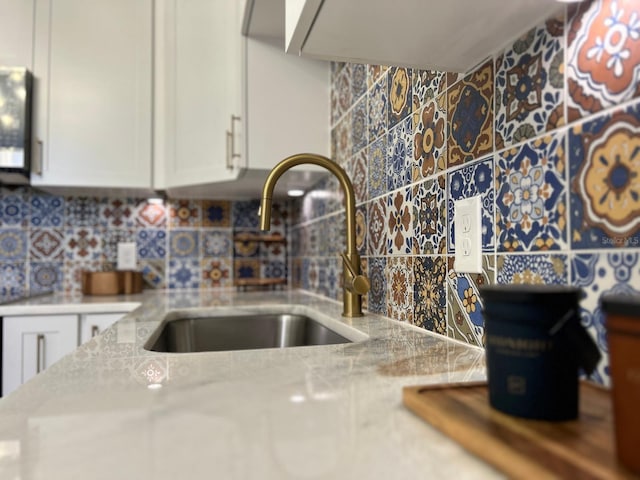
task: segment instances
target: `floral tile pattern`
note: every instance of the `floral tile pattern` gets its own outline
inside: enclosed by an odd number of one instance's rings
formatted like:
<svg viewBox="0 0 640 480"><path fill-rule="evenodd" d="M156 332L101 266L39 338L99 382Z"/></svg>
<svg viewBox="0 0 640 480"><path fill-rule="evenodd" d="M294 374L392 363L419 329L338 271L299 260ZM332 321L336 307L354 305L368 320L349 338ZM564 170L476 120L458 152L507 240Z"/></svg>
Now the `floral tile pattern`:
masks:
<svg viewBox="0 0 640 480"><path fill-rule="evenodd" d="M399 67L391 67L388 76L388 97L389 101L388 120L388 128L391 128L404 119L411 112L412 92L412 88L411 69Z"/></svg>
<svg viewBox="0 0 640 480"><path fill-rule="evenodd" d="M412 181L419 181L446 169L446 143L447 133L446 129L447 119L446 96L443 94L428 102L423 107L419 107L414 111L413 152L414 158L412 176Z"/></svg>
<svg viewBox="0 0 640 480"><path fill-rule="evenodd" d="M387 220L386 224L387 238L387 254L408 254L412 253L413 231L413 224L412 191L410 187L396 192L387 197Z"/></svg>
<svg viewBox="0 0 640 480"><path fill-rule="evenodd" d="M600 307L602 296L609 293L640 295L640 254L636 251L613 251L615 252L597 254L585 253L574 254L571 259L572 286L582 287L584 295L580 303L581 311L581 322L597 342L603 357L592 378L605 385L610 385L608 350L603 312Z"/></svg>
<svg viewBox="0 0 640 480"><path fill-rule="evenodd" d="M444 174L434 179L428 180L413 186L413 228L414 232L413 247L413 253L421 255L428 254L446 253L446 230L447 221L445 195L446 179Z"/></svg>
<svg viewBox="0 0 640 480"><path fill-rule="evenodd" d="M28 243L26 231L19 229L0 229L0 262L13 262L23 260L28 250Z"/></svg>
<svg viewBox="0 0 640 480"><path fill-rule="evenodd" d="M60 227L63 225L65 208L64 197L32 192L31 196L30 205L30 225L33 227Z"/></svg>
<svg viewBox="0 0 640 480"><path fill-rule="evenodd" d="M386 174L386 167L387 141L386 136L382 136L369 145L368 183L369 195L372 198L378 197L386 192L387 183Z"/></svg>
<svg viewBox="0 0 640 480"><path fill-rule="evenodd" d="M287 271L285 262L281 260L266 260L261 262L261 278L286 278Z"/></svg>
<svg viewBox="0 0 640 480"><path fill-rule="evenodd" d="M169 288L190 288L195 289L200 288L200 282L202 274L199 259L180 259L177 258L169 260Z"/></svg>
<svg viewBox="0 0 640 480"><path fill-rule="evenodd" d="M202 205L203 225L205 227L231 227L231 202L227 201L222 201L204 200Z"/></svg>
<svg viewBox="0 0 640 480"><path fill-rule="evenodd" d="M455 253L454 233L455 229L454 214L454 202L459 199L472 197L477 195L481 195L482 211L482 238L483 252L492 252L495 247L494 200L495 194L493 181L494 175L493 159L491 158L454 171L447 176L448 190L447 218L448 232L448 253Z"/></svg>
<svg viewBox="0 0 640 480"><path fill-rule="evenodd" d="M59 291L63 290L63 261L56 262L30 262L29 267L29 294Z"/></svg>
<svg viewBox="0 0 640 480"><path fill-rule="evenodd" d="M200 253L198 232L193 230L171 230L169 237L169 256L176 258L180 258L197 257Z"/></svg>
<svg viewBox="0 0 640 480"><path fill-rule="evenodd" d="M413 324L414 298L412 289L408 287L414 284L413 258L409 257L392 257L388 259L386 268L388 295L387 298L387 316L397 320Z"/></svg>
<svg viewBox="0 0 640 480"><path fill-rule="evenodd" d="M232 235L230 230L216 230L208 229L200 232L200 243L202 246L203 257L220 257L224 258L232 256Z"/></svg>
<svg viewBox="0 0 640 480"><path fill-rule="evenodd" d="M499 251L535 251L564 249L567 245L567 203L565 183L566 165L564 150L565 135L555 134L505 151L498 155L496 162L496 227Z"/></svg>
<svg viewBox="0 0 640 480"><path fill-rule="evenodd" d="M377 65L367 65L367 80L368 88L370 88L377 82L382 78L384 78L388 68L387 66Z"/></svg>
<svg viewBox="0 0 640 480"><path fill-rule="evenodd" d="M388 124L388 115L387 113L388 105L387 78L385 75L379 82L375 84L368 94L368 130L370 140L377 139L386 132Z"/></svg>
<svg viewBox="0 0 640 480"><path fill-rule="evenodd" d="M259 219L258 212L260 205L260 200L252 200L250 201L239 201L233 203L233 226L237 228L243 228L258 229L259 225Z"/></svg>
<svg viewBox="0 0 640 480"><path fill-rule="evenodd" d="M387 199L384 197L369 203L368 218L368 255L386 255L387 251L386 247L387 235L386 231L387 225L387 217L386 213L387 209Z"/></svg>
<svg viewBox="0 0 640 480"><path fill-rule="evenodd" d="M448 257L447 292L448 302L447 325L447 336L478 346L484 346L484 321L482 313L482 300L479 290L481 286L492 284L495 277L495 261L493 255L482 255L482 274L458 273L454 270L454 257Z"/></svg>
<svg viewBox="0 0 640 480"><path fill-rule="evenodd" d="M122 228L135 226L136 206L133 199L104 199L100 205L100 224L107 227L111 227Z"/></svg>
<svg viewBox="0 0 640 480"><path fill-rule="evenodd" d="M448 103L448 139L447 150L448 160L447 165L450 167L469 162L491 152L493 148L493 124L494 82L493 61L489 61L450 88L447 93Z"/></svg>
<svg viewBox="0 0 640 480"><path fill-rule="evenodd" d="M386 264L386 258L382 257L368 259L368 271L371 287L368 296L368 307L369 311L376 313L386 314L387 310L387 297Z"/></svg>
<svg viewBox="0 0 640 480"><path fill-rule="evenodd" d="M368 140L367 107L367 100L365 96L357 103L351 112L351 120L352 154L355 154L367 146Z"/></svg>
<svg viewBox="0 0 640 480"><path fill-rule="evenodd" d="M102 239L97 229L87 228L69 228L65 230L65 257L69 260L101 260L102 252Z"/></svg>
<svg viewBox="0 0 640 480"><path fill-rule="evenodd" d="M30 231L29 254L31 259L36 260L62 260L63 258L65 244L63 231L61 229L45 228L32 228Z"/></svg>
<svg viewBox="0 0 640 480"><path fill-rule="evenodd" d="M352 98L356 102L367 90L367 66L364 64L351 64L351 76Z"/></svg>
<svg viewBox="0 0 640 480"><path fill-rule="evenodd" d="M565 285L569 283L568 262L568 258L566 255L550 254L538 254L534 255L498 255L497 266L496 283L501 284L528 284L551 285L556 284Z"/></svg>
<svg viewBox="0 0 640 480"><path fill-rule="evenodd" d="M137 254L140 259L160 259L165 258L167 251L167 243L166 232L163 230L149 229L143 229L138 231L136 236Z"/></svg>
<svg viewBox="0 0 640 480"><path fill-rule="evenodd" d="M522 36L498 58L496 64L496 148L507 147L556 128L564 124L564 103L563 99L564 85L563 77L564 67L564 13L555 18L549 19L540 26L531 30Z"/></svg>
<svg viewBox="0 0 640 480"><path fill-rule="evenodd" d="M232 263L230 259L204 259L201 264L202 278L201 288L224 287L228 287L232 285Z"/></svg>
<svg viewBox="0 0 640 480"><path fill-rule="evenodd" d="M96 197L67 197L65 200L65 225L69 227L95 227L99 226L100 202Z"/></svg>
<svg viewBox="0 0 640 480"><path fill-rule="evenodd" d="M167 208L163 204L155 203L151 203L146 200L140 200L136 206L136 222L138 227L153 227L162 228L166 226L167 222Z"/></svg>
<svg viewBox="0 0 640 480"><path fill-rule="evenodd" d="M202 205L200 201L196 200L178 200L169 202L169 209L170 227L198 227L202 225Z"/></svg>
<svg viewBox="0 0 640 480"><path fill-rule="evenodd" d="M391 191L410 184L412 180L411 175L411 167L413 159L413 137L412 120L411 116L407 116L405 119L398 123L396 127L389 131L388 136L386 163L385 173L387 177L387 191Z"/></svg>
<svg viewBox="0 0 640 480"><path fill-rule="evenodd" d="M414 299L414 324L424 329L446 335L446 294L445 285L447 269L446 261L444 257L427 256L414 258L414 285L413 289Z"/></svg>
<svg viewBox="0 0 640 480"><path fill-rule="evenodd" d="M11 263L4 263L0 264L0 299L5 300L9 300L16 299L24 295L26 288L26 268L24 262L13 262Z"/></svg>
<svg viewBox="0 0 640 480"><path fill-rule="evenodd" d="M446 77L445 72L430 70L420 70L414 69L412 73L412 92L413 96L412 107L412 111L416 111L421 108L424 104L435 98L445 91L446 87Z"/></svg>
<svg viewBox="0 0 640 480"><path fill-rule="evenodd" d="M635 1L614 0L586 2L574 11L568 25L567 66L568 112L569 120L572 121L639 96L640 91L640 24L637 19L640 14L640 6Z"/></svg>
<svg viewBox="0 0 640 480"><path fill-rule="evenodd" d="M29 205L26 193L24 189L20 188L12 190L5 188L0 188L0 198L2 198L2 202L0 205L0 227L17 227L26 226L28 222Z"/></svg>
<svg viewBox="0 0 640 480"><path fill-rule="evenodd" d="M569 132L569 149L570 175L572 179L570 204L571 208L571 236L572 248L612 248L629 246L636 247L640 245L640 155L640 105L635 105L609 115L605 115L572 128Z"/></svg>

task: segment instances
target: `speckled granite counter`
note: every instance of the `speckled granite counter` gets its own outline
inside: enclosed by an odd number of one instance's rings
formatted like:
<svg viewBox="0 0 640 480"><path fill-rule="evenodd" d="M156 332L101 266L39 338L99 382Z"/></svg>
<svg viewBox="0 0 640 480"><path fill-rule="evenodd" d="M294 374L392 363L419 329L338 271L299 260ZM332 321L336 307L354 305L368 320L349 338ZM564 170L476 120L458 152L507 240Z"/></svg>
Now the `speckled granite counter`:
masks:
<svg viewBox="0 0 640 480"><path fill-rule="evenodd" d="M194 291L152 292L123 300L142 304L125 318L0 401L0 478L39 479L252 479L327 478L335 479L494 478L499 474L470 455L403 407L400 398L404 385L480 380L484 377L484 351L375 315L350 320L341 318L339 304L298 292L241 293ZM338 345L188 354L161 354L142 348L168 311L188 309L252 308L275 309L285 305L340 320L368 336L364 341ZM33 300L41 306L64 301L61 296ZM17 314L20 304L14 304L12 314Z"/></svg>

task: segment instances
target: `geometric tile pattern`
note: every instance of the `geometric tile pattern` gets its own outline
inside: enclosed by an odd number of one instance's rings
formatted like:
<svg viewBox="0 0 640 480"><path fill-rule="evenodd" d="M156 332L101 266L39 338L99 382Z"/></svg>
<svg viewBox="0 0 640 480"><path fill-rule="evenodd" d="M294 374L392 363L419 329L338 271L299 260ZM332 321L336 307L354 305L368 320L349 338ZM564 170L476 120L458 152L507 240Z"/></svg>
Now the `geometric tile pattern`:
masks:
<svg viewBox="0 0 640 480"><path fill-rule="evenodd" d="M413 133L414 157L413 162L412 181L419 181L446 169L446 140L447 136L446 129L447 124L446 97L443 93L435 99L429 100L424 106L416 108L413 117Z"/></svg>
<svg viewBox="0 0 640 480"><path fill-rule="evenodd" d="M567 255L549 254L536 254L534 255L498 255L496 279L496 283L501 284L532 284L547 285L558 284L565 285L569 284L568 261Z"/></svg>
<svg viewBox="0 0 640 480"><path fill-rule="evenodd" d="M29 291L31 294L57 291L61 291L63 287L63 261L57 262L30 262L29 267Z"/></svg>
<svg viewBox="0 0 640 480"><path fill-rule="evenodd" d="M2 198L2 202L0 205L0 228L5 227L19 227L27 225L28 211L29 206L26 198L26 194L24 188L10 189L2 187L0 190L0 198Z"/></svg>
<svg viewBox="0 0 640 480"><path fill-rule="evenodd" d="M399 67L391 67L388 74L388 103L389 107L388 114L388 128L390 129L406 117L411 112L412 100L412 88L411 69Z"/></svg>
<svg viewBox="0 0 640 480"><path fill-rule="evenodd" d="M179 200L175 201L171 201L169 205L169 214L171 227L198 227L202 225L202 206L201 201L195 200Z"/></svg>
<svg viewBox="0 0 640 480"><path fill-rule="evenodd" d="M413 157L412 119L410 115L389 131L387 147L387 163L385 172L387 177L387 190L391 191L407 185L411 183L411 168Z"/></svg>
<svg viewBox="0 0 640 480"><path fill-rule="evenodd" d="M30 225L33 227L60 227L63 225L65 208L64 197L32 192L31 196L30 205Z"/></svg>
<svg viewBox="0 0 640 480"><path fill-rule="evenodd" d="M65 246L64 241L64 234L61 229L45 228L32 228L30 232L30 248L29 252L31 260L62 260Z"/></svg>
<svg viewBox="0 0 640 480"><path fill-rule="evenodd" d="M413 249L413 254L429 254L446 253L446 204L445 200L446 178L444 174L413 186L413 226L414 230Z"/></svg>
<svg viewBox="0 0 640 480"><path fill-rule="evenodd" d="M386 270L388 291L387 304L387 315L393 318L413 324L414 304L413 291L406 286L414 284L413 258L409 257L402 257L394 256L389 259Z"/></svg>
<svg viewBox="0 0 640 480"><path fill-rule="evenodd" d="M422 256L414 258L414 277L415 281L413 290L415 310L414 317L414 324L429 331L446 335L446 281L447 265L445 256Z"/></svg>

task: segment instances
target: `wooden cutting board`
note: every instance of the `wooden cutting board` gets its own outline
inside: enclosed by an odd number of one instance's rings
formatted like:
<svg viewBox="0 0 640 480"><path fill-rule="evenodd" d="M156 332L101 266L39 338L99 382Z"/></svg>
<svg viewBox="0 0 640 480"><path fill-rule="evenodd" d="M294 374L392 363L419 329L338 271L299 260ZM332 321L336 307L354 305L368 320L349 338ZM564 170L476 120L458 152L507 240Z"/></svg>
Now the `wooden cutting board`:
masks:
<svg viewBox="0 0 640 480"><path fill-rule="evenodd" d="M460 444L469 451L491 464L511 478L535 479L554 478L586 479L637 478L617 463L615 455L612 408L609 391L585 382L580 384L580 416L576 421L554 422L522 419L499 412L488 405L488 386L484 383L473 383L405 387L403 391L403 402L406 407Z"/></svg>

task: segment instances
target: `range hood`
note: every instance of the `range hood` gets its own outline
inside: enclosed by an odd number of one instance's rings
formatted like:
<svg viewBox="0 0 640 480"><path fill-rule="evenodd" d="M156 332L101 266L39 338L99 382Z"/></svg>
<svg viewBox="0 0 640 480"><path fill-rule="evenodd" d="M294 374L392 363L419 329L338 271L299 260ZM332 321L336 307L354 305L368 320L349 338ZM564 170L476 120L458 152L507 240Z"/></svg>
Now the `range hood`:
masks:
<svg viewBox="0 0 640 480"><path fill-rule="evenodd" d="M24 67L0 67L0 184L20 185L29 183L30 165L31 135L32 79L32 74Z"/></svg>

